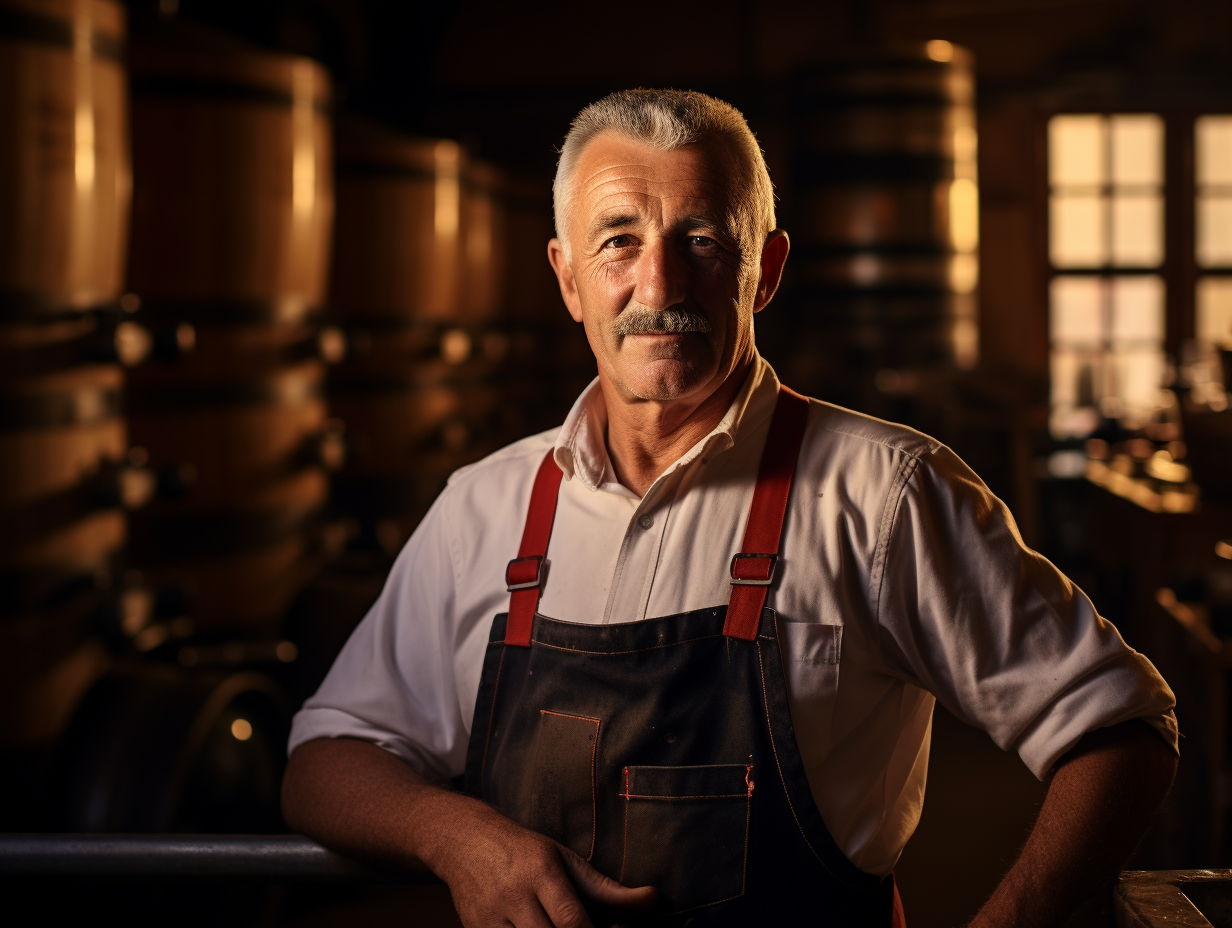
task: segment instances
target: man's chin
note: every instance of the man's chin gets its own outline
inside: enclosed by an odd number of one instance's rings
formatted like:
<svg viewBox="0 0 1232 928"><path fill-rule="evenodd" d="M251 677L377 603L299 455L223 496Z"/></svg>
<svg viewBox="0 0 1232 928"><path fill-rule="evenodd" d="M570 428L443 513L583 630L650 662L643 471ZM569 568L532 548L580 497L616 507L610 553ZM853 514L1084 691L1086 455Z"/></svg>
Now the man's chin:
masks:
<svg viewBox="0 0 1232 928"><path fill-rule="evenodd" d="M622 372L627 375L619 378L617 382L625 391L638 399L646 401L669 402L691 398L710 381L714 373L710 365L701 364L694 359L668 358L648 359L635 370Z"/></svg>

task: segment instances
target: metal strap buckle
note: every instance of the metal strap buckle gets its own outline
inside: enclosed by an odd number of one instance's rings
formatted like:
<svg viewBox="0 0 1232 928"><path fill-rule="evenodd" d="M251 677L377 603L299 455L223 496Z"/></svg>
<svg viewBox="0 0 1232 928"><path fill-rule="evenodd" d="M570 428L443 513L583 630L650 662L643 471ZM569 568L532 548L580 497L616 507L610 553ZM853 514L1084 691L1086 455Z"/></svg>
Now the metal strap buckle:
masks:
<svg viewBox="0 0 1232 928"><path fill-rule="evenodd" d="M541 582L544 564L544 556L536 555L516 558L508 563L505 576L508 592L538 587ZM533 579L520 579L528 576L527 568L533 564L534 568ZM515 570L519 579L515 581L513 577Z"/></svg>
<svg viewBox="0 0 1232 928"><path fill-rule="evenodd" d="M732 585L768 586L772 583L776 571L778 558L778 554L750 553L738 553L733 556L729 570ZM736 572L737 562L741 559L760 559L768 561L768 569L765 579L748 579L737 577Z"/></svg>

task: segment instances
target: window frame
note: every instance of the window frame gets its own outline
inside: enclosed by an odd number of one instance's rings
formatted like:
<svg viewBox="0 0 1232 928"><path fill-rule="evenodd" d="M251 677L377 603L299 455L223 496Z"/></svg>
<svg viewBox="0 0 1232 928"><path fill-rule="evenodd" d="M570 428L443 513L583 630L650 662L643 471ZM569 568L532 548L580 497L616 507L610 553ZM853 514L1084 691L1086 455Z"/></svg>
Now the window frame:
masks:
<svg viewBox="0 0 1232 928"><path fill-rule="evenodd" d="M1200 267L1196 252L1197 237L1196 120L1203 116L1232 116L1232 103L1210 100L1204 105L1168 105L1157 101L1126 99L1102 101L1075 99L1039 109L1036 131L1037 145L1036 198L1040 232L1036 238L1037 265L1041 270L1039 294L1043 307L1050 375L1053 344L1051 317L1051 281L1060 276L1096 276L1102 279L1138 275L1158 275L1164 284L1164 350L1168 364L1178 364L1184 343L1195 339L1197 287L1200 278L1211 277L1232 278L1232 267ZM1049 174L1049 125L1054 116L1148 114L1156 114L1163 122L1163 260L1157 268L1114 267L1110 253L1103 266L1088 268L1058 268L1051 263L1051 188Z"/></svg>

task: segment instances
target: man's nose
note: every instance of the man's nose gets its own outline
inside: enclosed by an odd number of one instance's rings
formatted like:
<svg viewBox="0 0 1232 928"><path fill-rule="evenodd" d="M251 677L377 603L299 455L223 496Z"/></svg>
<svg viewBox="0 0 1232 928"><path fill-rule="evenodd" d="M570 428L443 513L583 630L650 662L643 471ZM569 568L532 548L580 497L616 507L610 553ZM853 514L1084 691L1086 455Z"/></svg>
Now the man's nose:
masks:
<svg viewBox="0 0 1232 928"><path fill-rule="evenodd" d="M637 289L634 297L637 302L653 310L663 310L683 302L686 294L687 266L677 247L666 236L656 236L645 245L639 258L637 273Z"/></svg>

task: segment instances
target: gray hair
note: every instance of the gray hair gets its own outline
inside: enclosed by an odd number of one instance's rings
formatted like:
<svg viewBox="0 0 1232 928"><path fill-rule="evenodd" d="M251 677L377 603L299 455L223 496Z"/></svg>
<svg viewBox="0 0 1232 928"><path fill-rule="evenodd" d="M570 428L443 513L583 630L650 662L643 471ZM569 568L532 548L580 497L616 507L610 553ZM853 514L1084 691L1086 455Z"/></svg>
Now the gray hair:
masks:
<svg viewBox="0 0 1232 928"><path fill-rule="evenodd" d="M691 145L719 142L735 162L739 183L737 195L739 231L745 261L757 261L765 236L776 228L773 188L761 148L742 114L729 103L698 92L639 88L617 92L585 107L574 119L562 147L553 186L554 216L557 236L569 255L566 220L571 206L573 174L585 146L602 133L612 132L664 152Z"/></svg>

